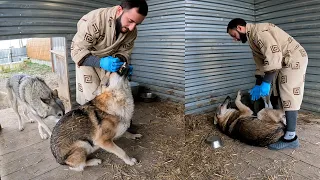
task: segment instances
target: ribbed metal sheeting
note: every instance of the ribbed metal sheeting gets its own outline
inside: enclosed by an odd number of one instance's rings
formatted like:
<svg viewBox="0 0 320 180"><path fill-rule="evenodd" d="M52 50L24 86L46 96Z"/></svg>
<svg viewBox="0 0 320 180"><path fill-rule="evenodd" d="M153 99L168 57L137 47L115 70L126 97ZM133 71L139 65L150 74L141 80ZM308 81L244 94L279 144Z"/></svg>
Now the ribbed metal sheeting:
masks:
<svg viewBox="0 0 320 180"><path fill-rule="evenodd" d="M155 93L163 99L167 99L178 102L184 102L184 75L185 35L184 7L185 1L183 0L148 0L149 12L147 17L144 21L138 28L138 37L135 42L135 46L132 54L131 61L134 67L132 80L138 82L142 86L146 87L150 91Z"/></svg>
<svg viewBox="0 0 320 180"><path fill-rule="evenodd" d="M256 22L270 22L275 24L287 32L297 40L306 50L308 54L309 60L307 71L305 88L305 92L302 107L303 111L304 110L315 112L320 112L320 77L319 79L320 71L319 72L320 64L320 0L299 0L295 1L279 0L265 1L267 0L256 0L256 6L255 4L256 12Z"/></svg>
<svg viewBox="0 0 320 180"><path fill-rule="evenodd" d="M39 37L37 38L46 37L66 37L67 41L67 48L68 66L70 78L69 81L71 92L71 101L75 103L75 71L74 64L70 56L70 47L71 41L76 31L76 25L79 19L85 14L94 9L105 7L109 7L120 3L119 1L113 0L67 0L69 1L61 0L15 0L0 2L0 40Z"/></svg>
<svg viewBox="0 0 320 180"><path fill-rule="evenodd" d="M56 51L57 51L62 54L66 54L66 38L64 37L52 37L51 40L51 50ZM53 61L54 67L58 67L57 66L56 56L52 54L52 56L51 56Z"/></svg>
<svg viewBox="0 0 320 180"><path fill-rule="evenodd" d="M226 33L226 28L229 21L234 18L242 18L250 22L254 22L254 4L253 0L226 0L222 1L218 0L186 0L186 7L185 12L186 16L186 20L185 69L185 114L193 114L211 111L228 95L235 97L237 90L241 90L246 91L254 85L254 74L255 66L253 62L251 50L248 45L237 42L233 42L232 38Z"/></svg>

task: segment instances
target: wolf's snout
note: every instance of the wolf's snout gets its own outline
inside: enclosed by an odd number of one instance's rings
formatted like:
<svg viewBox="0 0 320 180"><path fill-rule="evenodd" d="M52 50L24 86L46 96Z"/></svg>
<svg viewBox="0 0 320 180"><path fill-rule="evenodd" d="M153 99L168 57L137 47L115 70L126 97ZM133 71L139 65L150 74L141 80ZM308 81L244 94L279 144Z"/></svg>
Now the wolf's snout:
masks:
<svg viewBox="0 0 320 180"><path fill-rule="evenodd" d="M231 100L230 96L227 96L223 103L223 106L228 105L230 104Z"/></svg>

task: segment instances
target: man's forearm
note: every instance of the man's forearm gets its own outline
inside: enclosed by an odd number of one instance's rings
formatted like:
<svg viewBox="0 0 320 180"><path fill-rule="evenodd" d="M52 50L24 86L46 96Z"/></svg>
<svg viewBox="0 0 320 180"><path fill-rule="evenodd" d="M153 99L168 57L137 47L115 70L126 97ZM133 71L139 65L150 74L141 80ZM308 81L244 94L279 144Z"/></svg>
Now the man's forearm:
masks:
<svg viewBox="0 0 320 180"><path fill-rule="evenodd" d="M88 55L90 56L85 57L80 65L81 66L88 66L100 68L100 58L96 56L92 55Z"/></svg>
<svg viewBox="0 0 320 180"><path fill-rule="evenodd" d="M263 81L269 83L271 83L276 73L276 71L268 71L270 72L265 72L265 74L263 78Z"/></svg>

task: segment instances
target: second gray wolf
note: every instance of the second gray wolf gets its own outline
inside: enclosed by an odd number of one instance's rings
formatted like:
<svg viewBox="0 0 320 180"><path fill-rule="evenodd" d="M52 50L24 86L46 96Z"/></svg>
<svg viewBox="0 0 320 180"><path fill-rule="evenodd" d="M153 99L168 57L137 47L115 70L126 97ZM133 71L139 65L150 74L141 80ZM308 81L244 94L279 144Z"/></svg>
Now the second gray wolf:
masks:
<svg viewBox="0 0 320 180"><path fill-rule="evenodd" d="M38 127L39 133L42 139L47 139L52 133L44 121L46 119L50 119L59 120L65 113L65 108L61 100L58 96L58 91L50 89L43 79L38 77L34 77L27 75L14 75L8 79L6 86L8 93L8 98L14 111L15 111L18 116L19 128L20 132L24 129L24 125L21 118L20 114L18 110L18 102L24 109L23 113L27 119L28 117L30 122L34 122L33 117L38 123ZM28 116L31 112L32 117ZM44 129L47 133L47 134L42 130Z"/></svg>

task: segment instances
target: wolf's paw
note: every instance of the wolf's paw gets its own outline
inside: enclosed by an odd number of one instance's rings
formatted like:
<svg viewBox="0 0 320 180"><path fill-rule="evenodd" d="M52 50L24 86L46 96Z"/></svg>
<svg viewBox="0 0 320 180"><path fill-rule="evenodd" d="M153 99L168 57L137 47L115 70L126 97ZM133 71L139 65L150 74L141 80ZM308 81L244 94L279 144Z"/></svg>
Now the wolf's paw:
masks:
<svg viewBox="0 0 320 180"><path fill-rule="evenodd" d="M140 134L133 134L132 137L133 140L139 139L143 136Z"/></svg>
<svg viewBox="0 0 320 180"><path fill-rule="evenodd" d="M19 131L23 131L24 129L24 127L23 126L19 126Z"/></svg>
<svg viewBox="0 0 320 180"><path fill-rule="evenodd" d="M125 163L131 166L137 163L137 160L134 158L129 158L129 160L126 160Z"/></svg>
<svg viewBox="0 0 320 180"><path fill-rule="evenodd" d="M101 162L101 159L91 159L87 161L86 164L88 166L96 166L100 164L101 164L102 160Z"/></svg>
<svg viewBox="0 0 320 180"><path fill-rule="evenodd" d="M241 96L242 96L241 90L240 89L237 93L236 101L237 100L241 101L239 100L241 100Z"/></svg>
<svg viewBox="0 0 320 180"><path fill-rule="evenodd" d="M242 93L240 89L237 93L237 95L241 97L242 95Z"/></svg>
<svg viewBox="0 0 320 180"><path fill-rule="evenodd" d="M79 166L77 167L69 167L70 170L77 171L79 172L84 170L84 166Z"/></svg>
<svg viewBox="0 0 320 180"><path fill-rule="evenodd" d="M46 140L44 139L48 139L48 135L45 133L40 133L40 135L41 139Z"/></svg>

